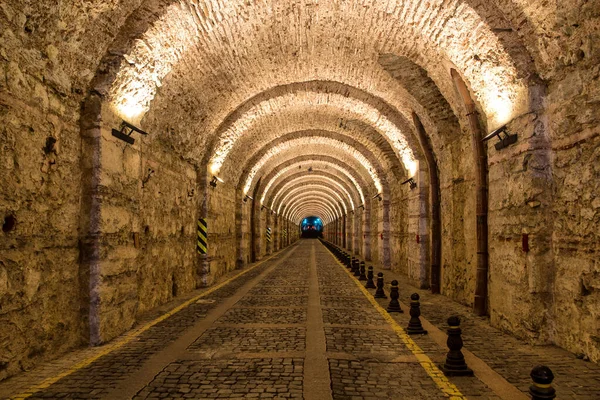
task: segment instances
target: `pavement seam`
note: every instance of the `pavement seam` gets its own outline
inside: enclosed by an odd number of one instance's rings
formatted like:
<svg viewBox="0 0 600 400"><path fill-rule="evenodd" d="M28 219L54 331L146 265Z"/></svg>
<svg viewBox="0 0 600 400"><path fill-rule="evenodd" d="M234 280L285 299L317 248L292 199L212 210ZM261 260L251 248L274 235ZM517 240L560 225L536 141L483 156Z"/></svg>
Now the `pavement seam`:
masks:
<svg viewBox="0 0 600 400"><path fill-rule="evenodd" d="M155 377L154 371L159 369L162 371L171 364L179 361L180 357L190 353L190 347L215 325L215 323L229 311L234 309L241 299L245 296L269 274L295 253L296 248L292 247L282 258L275 259L273 264L236 290L232 295L227 297L224 301L202 318L197 320L192 327L182 334L173 342L156 352L135 372L130 375L107 394L106 399L122 399L133 398L146 387L150 385ZM145 382L138 392L134 392L134 386L141 382Z"/></svg>
<svg viewBox="0 0 600 400"><path fill-rule="evenodd" d="M202 298L207 296L230 283L240 277L252 271L281 253L280 251L257 263L253 266L214 286L165 313L159 317L147 323L140 327L122 335L113 342L100 349L98 353L79 362L62 372L49 378L46 378L39 383L10 397L11 400L21 400L29 398L36 393L48 388L52 385L64 378L90 365L102 357L111 353L129 343L140 335L159 323L178 313Z"/></svg>
<svg viewBox="0 0 600 400"><path fill-rule="evenodd" d="M374 307L386 320L390 324L397 335L416 358L418 362L442 392L452 400L467 400L467 397L462 394L458 388L451 382L447 378L435 364L413 340L408 335L404 330L373 297L363 286L360 281L355 278L348 270L345 266L334 257L334 261L345 271L347 275L351 277L354 282L369 301ZM324 246L330 253L333 257L333 253L325 246Z"/></svg>
<svg viewBox="0 0 600 400"><path fill-rule="evenodd" d="M313 400L324 399L332 399L331 380L329 368L329 362L326 352L327 350L320 296L320 288L317 271L315 248L314 242L311 247L310 262L310 281L306 323L306 342L304 366L303 389L304 398Z"/></svg>

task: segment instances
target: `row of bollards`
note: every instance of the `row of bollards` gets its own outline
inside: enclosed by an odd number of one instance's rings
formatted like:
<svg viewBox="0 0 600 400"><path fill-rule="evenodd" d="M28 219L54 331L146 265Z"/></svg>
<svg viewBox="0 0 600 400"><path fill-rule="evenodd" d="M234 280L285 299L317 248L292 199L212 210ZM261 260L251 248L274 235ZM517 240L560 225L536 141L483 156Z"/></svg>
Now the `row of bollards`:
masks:
<svg viewBox="0 0 600 400"><path fill-rule="evenodd" d="M453 316L448 319L447 341L448 351L445 362L439 367L446 376L474 376L473 370L468 367L462 352L463 342L459 316ZM384 289L384 278L383 273L379 271L375 284L373 267L369 265L367 274L365 274L365 261L360 261L337 246L325 241L321 240L324 245L329 249L340 262L348 268L353 276L357 277L359 281L366 281L365 289L376 289L373 296L378 299L387 299ZM533 400L547 400L556 398L555 390L551 385L555 377L549 367L540 365L532 369L530 376L533 382L529 389L529 393ZM411 296L410 309L410 318L406 332L410 335L422 335L428 333L423 328L420 318L420 296L414 292ZM399 289L397 280L392 280L390 290L390 301L387 307L387 313L403 313L399 301Z"/></svg>

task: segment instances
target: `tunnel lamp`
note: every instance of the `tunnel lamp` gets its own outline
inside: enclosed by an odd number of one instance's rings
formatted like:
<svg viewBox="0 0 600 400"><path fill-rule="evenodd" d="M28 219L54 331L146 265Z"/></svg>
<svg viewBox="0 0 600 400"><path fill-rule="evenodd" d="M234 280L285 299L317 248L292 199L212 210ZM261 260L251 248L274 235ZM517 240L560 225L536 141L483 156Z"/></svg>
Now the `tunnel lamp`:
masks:
<svg viewBox="0 0 600 400"><path fill-rule="evenodd" d="M211 178L210 184L212 187L216 187L217 186L217 182L224 183L224 182L225 181L218 177L213 175L212 180Z"/></svg>
<svg viewBox="0 0 600 400"><path fill-rule="evenodd" d="M250 196L246 194L244 198L243 199L244 202L247 202L249 200L253 200L253 197Z"/></svg>
<svg viewBox="0 0 600 400"><path fill-rule="evenodd" d="M133 132L136 132L143 135L147 135L146 132L130 124L123 120L122 122L120 130L112 129L112 134L113 136L130 144L133 145L136 140L131 136Z"/></svg>
<svg viewBox="0 0 600 400"><path fill-rule="evenodd" d="M517 142L518 136L517 134L511 134L508 130L506 125L505 125L495 130L482 139L483 143L495 137L498 137L499 142L495 144L496 151L499 151ZM503 134L503 137L500 135Z"/></svg>
<svg viewBox="0 0 600 400"><path fill-rule="evenodd" d="M411 177L402 183L402 185L407 184L409 184L410 189L412 190L416 188L417 186L417 184L413 177Z"/></svg>
<svg viewBox="0 0 600 400"><path fill-rule="evenodd" d="M373 199L379 199L377 200L382 201L382 197L381 193L378 193L371 198Z"/></svg>

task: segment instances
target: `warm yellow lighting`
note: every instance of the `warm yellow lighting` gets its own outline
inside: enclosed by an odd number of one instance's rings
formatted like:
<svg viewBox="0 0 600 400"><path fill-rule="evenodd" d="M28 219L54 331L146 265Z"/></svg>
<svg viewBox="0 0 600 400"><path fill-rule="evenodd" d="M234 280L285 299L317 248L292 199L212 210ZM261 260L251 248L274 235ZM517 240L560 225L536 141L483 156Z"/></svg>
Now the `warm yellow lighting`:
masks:
<svg viewBox="0 0 600 400"><path fill-rule="evenodd" d="M362 203L364 204L365 201L364 196L362 189L356 180L347 170L336 164L325 161L319 161L319 164L325 165L326 167L330 167L340 172L350 180L358 192ZM264 191L261 201L265 200L270 189L277 179L290 170L296 170L299 164L293 164L282 169L278 171L275 175L267 184Z"/></svg>
<svg viewBox="0 0 600 400"><path fill-rule="evenodd" d="M212 163L209 168L210 173L213 175L218 175L218 174L220 171L220 165L218 165L214 163Z"/></svg>
<svg viewBox="0 0 600 400"><path fill-rule="evenodd" d="M312 109L343 115L348 113L348 118L356 118L371 126L388 139L400 154L407 170L408 170L405 160L414 160L414 156L409 146L404 132L376 108L362 100L335 93L324 93L311 91L287 93L281 96L269 99L257 104L246 112L238 119L220 136L219 143L210 162L221 165L233 148L236 142L260 120L276 113L280 114L292 110L303 109L309 116Z"/></svg>
<svg viewBox="0 0 600 400"><path fill-rule="evenodd" d="M125 95L113 101L113 108L116 114L124 120L129 121L135 124L139 124L139 122L144 113L147 111L146 107L139 102L134 96L130 95Z"/></svg>
<svg viewBox="0 0 600 400"><path fill-rule="evenodd" d="M408 176L415 176L417 172L418 165L416 161L414 159L410 160L406 159L408 160L403 160L404 163L407 167L408 172Z"/></svg>
<svg viewBox="0 0 600 400"><path fill-rule="evenodd" d="M513 105L511 101L506 94L504 94L497 92L492 93L488 93L487 100L487 104L490 109L490 113L492 114L490 119L494 121L498 126L504 125L512 119L513 109Z"/></svg>
<svg viewBox="0 0 600 400"><path fill-rule="evenodd" d="M371 177L377 190L382 192L382 187L380 179L375 169L363 154L359 152L353 147L345 143L338 140L325 137L312 137L310 143L311 145L318 146L322 146L322 148L333 147L335 151L342 151L355 158L357 162L365 168ZM297 147L302 148L306 148L306 138L301 138L285 142L269 150L252 168L247 178L244 190L248 190L251 188L253 179L258 172L271 158L284 151Z"/></svg>

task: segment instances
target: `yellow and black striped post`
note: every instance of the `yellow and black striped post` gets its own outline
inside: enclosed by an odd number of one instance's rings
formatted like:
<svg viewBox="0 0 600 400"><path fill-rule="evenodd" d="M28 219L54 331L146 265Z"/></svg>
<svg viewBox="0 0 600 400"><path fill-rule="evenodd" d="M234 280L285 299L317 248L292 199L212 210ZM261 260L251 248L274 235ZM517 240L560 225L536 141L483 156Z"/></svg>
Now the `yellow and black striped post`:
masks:
<svg viewBox="0 0 600 400"><path fill-rule="evenodd" d="M197 250L198 254L203 255L207 254L207 224L206 219L200 218L197 224L198 228L197 229Z"/></svg>
<svg viewBox="0 0 600 400"><path fill-rule="evenodd" d="M272 239L271 238L271 228L269 227L267 227L266 232L266 238L267 242L269 242L270 243Z"/></svg>

